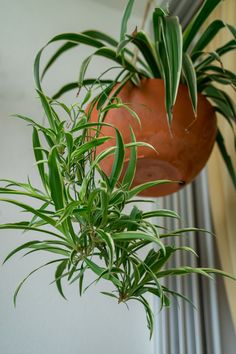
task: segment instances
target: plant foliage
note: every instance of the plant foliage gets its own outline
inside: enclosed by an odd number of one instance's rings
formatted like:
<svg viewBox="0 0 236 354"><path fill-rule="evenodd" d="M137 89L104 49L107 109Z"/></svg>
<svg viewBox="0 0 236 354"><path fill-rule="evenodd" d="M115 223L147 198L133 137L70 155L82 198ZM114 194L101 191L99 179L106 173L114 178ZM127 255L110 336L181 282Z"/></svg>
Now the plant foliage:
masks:
<svg viewBox="0 0 236 354"><path fill-rule="evenodd" d="M116 128L116 146L96 155L96 148L110 138L109 136L99 137L99 131L104 123L91 123L88 115L82 106L75 105L70 108L64 104L46 97L43 92L38 91L42 106L48 122L48 126L42 126L30 118L18 115L17 117L22 119L32 126L32 139L35 158L41 182L41 189L34 187L30 181L23 183L10 180L1 180L0 197L1 203L13 204L30 216L20 222L0 224L0 229L5 230L10 229L31 232L32 240L22 243L7 256L5 262L20 252L26 255L38 252L47 252L52 256L48 262L30 272L17 288L14 297L14 304L22 286L29 277L39 270L50 265L56 265L54 281L60 294L65 298L64 284L78 282L80 295L89 287L86 276L89 271L93 273L95 282L104 280L112 284L114 290L110 292L104 291L103 294L113 297L120 303L126 303L132 300L140 302L144 306L151 335L153 331L153 313L145 295L149 293L159 297L161 306L168 306L170 302L170 295L184 297L161 285L163 277L197 273L207 276L211 273L226 274L218 270L185 266L173 268L168 268L168 260L177 252L195 252L189 247L176 247L166 240L197 230L193 228L174 230L164 230L159 221L163 218L179 218L175 211L159 209L151 212L145 212L137 207L138 201L132 198L147 187L162 183L167 183L171 181L155 181L131 188L136 166L137 150L139 146L148 144L137 142L131 129L132 142L125 146L121 135ZM115 155L111 176L106 176L99 167L99 161L110 154ZM122 181L118 182L123 166L126 149L130 149L130 161ZM129 213L125 208L128 204L134 205ZM154 216L158 222L154 225L151 220ZM104 115L104 108L100 108L99 114ZM23 203L22 197L30 200Z"/></svg>
<svg viewBox="0 0 236 354"><path fill-rule="evenodd" d="M156 8L153 13L153 33L150 37L144 30L136 30L131 33L127 33L127 24L132 12L134 1L129 0L127 4L121 24L120 40L116 40L105 33L94 30L89 30L78 34L67 33L54 37L48 44L60 41L65 42L49 60L43 70L41 76L39 71L40 58L44 48L39 53L35 62L35 75L37 86L41 90L41 79L60 56L70 49L83 44L96 49L88 58L85 58L80 68L79 80L65 85L53 96L58 98L62 94L70 90L84 86L92 86L97 83L97 79L86 78L87 69L93 57L101 56L114 62L120 68L120 72L115 79L102 85L102 92L108 95L116 82L120 82L122 86L129 79L138 84L142 78L163 78L165 85L165 103L169 122L171 125L173 107L175 103L178 87L180 82L187 85L194 112L197 113L197 95L199 91L210 100L216 110L229 124L235 137L235 126L236 112L235 105L224 90L224 86L231 86L235 91L236 83L236 74L222 67L221 56L236 49L236 31L235 27L220 20L215 20L199 35L202 27L212 12L222 0L204 0L198 12L183 32L177 16L171 16L161 8ZM236 187L236 174L230 157L225 146L224 139L216 139L218 145L233 183ZM221 30L226 30L231 34L232 39L212 52L207 51L206 47ZM128 46L132 45L138 49L139 53L137 59ZM219 131L220 136L223 133Z"/></svg>
<svg viewBox="0 0 236 354"><path fill-rule="evenodd" d="M235 114L234 105L225 92L215 87L214 83L235 85L235 75L214 63L225 53L235 49L235 31L233 27L219 22L213 23L189 50L191 42L205 19L204 10L210 13L219 1L206 1L196 17L183 34L177 18L171 17L161 9L156 9L153 14L154 42L142 31L136 31L131 35L126 35L127 25L134 1L129 1L123 17L120 42L101 32L92 30L77 34L69 33L56 36L48 44L60 41L66 41L50 59L40 75L40 60L44 47L38 54L35 61L34 72L38 95L48 124L42 125L28 117L17 115L32 127L32 142L36 164L41 181L41 188L33 186L31 182L23 183L11 180L1 180L0 195L0 202L17 206L29 216L20 222L0 224L2 230L12 229L30 233L33 238L19 245L6 257L5 262L20 252L26 255L47 251L51 257L48 262L30 272L17 288L14 297L14 303L22 286L29 277L39 270L50 265L56 265L54 282L60 294L64 297L64 283L78 283L81 296L88 287L87 272L93 272L95 282L104 281L112 284L114 291L102 293L113 298L120 303L126 303L133 300L142 304L145 310L151 337L153 330L153 313L145 295L149 293L159 297L161 306L169 306L171 296L185 297L162 285L162 278L170 276L179 276L195 273L207 276L211 273L231 276L219 270L208 268L196 268L185 265L176 268L170 267L168 261L178 252L195 252L190 247L175 247L172 239L198 230L194 228L167 230L162 227L162 218L180 218L174 211L162 209L146 212L137 206L141 200L134 197L147 188L163 183L172 183L165 180L153 181L131 188L135 173L137 156L137 149L141 146L152 148L149 144L137 141L130 127L131 143L125 145L118 129L110 124L110 128L115 130L116 142L115 146L96 154L96 148L112 137L99 135L102 126L106 124L104 118L109 109L123 106L130 111L138 122L139 118L129 107L118 100L115 94L110 102L107 98L117 82L121 82L116 94L128 80L138 81L143 77L163 77L166 88L166 107L170 122L179 84L182 79L188 85L194 111L197 106L197 91L201 91L215 103L216 109L232 124ZM95 47L95 52L83 61L80 72L79 81L67 84L51 99L42 91L41 80L51 66L63 52L82 44ZM115 80L107 80L102 75L98 78L86 78L86 71L94 55L113 60L121 70ZM232 34L232 40L212 53L204 52L205 47L217 32L225 26ZM56 99L68 90L86 88L87 92L81 103L69 107ZM233 179L234 173L230 158L226 150L221 132L216 137ZM109 155L113 155L112 173L108 177L99 167L100 161ZM90 113L95 104L100 118L96 124L90 121ZM127 46L130 42L137 47L141 55L133 62L133 54ZM130 152L129 164L121 180L127 148ZM94 98L94 88L101 88L101 92ZM90 109L84 107L93 98ZM157 218L154 225L150 219ZM127 205L132 206L128 212Z"/></svg>

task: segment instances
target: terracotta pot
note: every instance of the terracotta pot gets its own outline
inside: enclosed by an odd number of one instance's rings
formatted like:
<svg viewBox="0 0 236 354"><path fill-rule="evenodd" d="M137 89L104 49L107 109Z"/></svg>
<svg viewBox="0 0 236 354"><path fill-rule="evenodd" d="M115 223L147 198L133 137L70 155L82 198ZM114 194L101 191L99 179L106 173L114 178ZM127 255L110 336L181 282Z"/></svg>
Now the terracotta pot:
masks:
<svg viewBox="0 0 236 354"><path fill-rule="evenodd" d="M133 128L137 141L144 141L149 143L155 147L159 154L149 148L143 147L138 148L138 157L136 175L132 186L149 181L159 179L171 179L179 183L167 184L147 189L142 195L155 197L167 195L177 191L185 185L193 180L205 165L212 150L216 134L216 117L213 108L202 94L198 94L198 101L197 118L195 118L192 108L187 87L184 85L180 85L176 102L173 112L173 119L171 127L171 132L168 126L165 105L164 85L163 80L157 79L144 79L139 87L135 86L130 82L125 85L119 95L122 102L128 104L138 115L141 121L141 127L126 109L122 108L118 109L111 109L106 116L105 122L113 124L118 128L122 135L125 143L131 142L130 135L129 124ZM102 169L109 175L111 172L113 157L112 155L101 162ZM102 127L101 134L114 136L114 129L107 127ZM105 148L115 145L115 138L98 148L97 153L101 152ZM91 117L91 121L97 121L97 111L93 110ZM124 170L129 158L129 149L127 149Z"/></svg>

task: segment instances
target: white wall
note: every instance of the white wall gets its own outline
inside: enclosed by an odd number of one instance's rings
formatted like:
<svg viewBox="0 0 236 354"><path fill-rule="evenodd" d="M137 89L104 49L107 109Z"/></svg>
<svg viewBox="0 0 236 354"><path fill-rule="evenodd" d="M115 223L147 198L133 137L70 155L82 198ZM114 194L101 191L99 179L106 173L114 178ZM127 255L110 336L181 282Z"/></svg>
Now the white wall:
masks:
<svg viewBox="0 0 236 354"><path fill-rule="evenodd" d="M78 286L72 286L66 290L69 302L64 301L58 294L54 285L48 285L53 278L53 267L37 274L25 286L19 296L16 310L13 306L13 293L18 283L31 269L43 263L46 256L33 256L21 259L19 255L13 260L0 268L0 354L7 354L131 354L153 354L153 344L148 338L145 316L141 307L135 304L131 305L129 312L123 305L118 305L111 299L99 294L100 287L92 287L83 298L78 297ZM0 62L0 178L10 178L24 181L28 173L36 183L38 178L34 172L31 145L31 129L22 122L9 117L12 113L20 113L42 119L40 107L34 88L32 69L34 57L38 51L53 35L64 32L80 31L91 27L106 31L113 35L118 34L120 18L120 11L100 5L98 1L78 0L0 0L0 31L1 35ZM73 75L79 71L80 56L68 56L58 64L61 71L53 71L46 81L46 87L51 91L69 78L74 79ZM20 232L0 231L0 258L1 262L9 251L28 238L27 234L22 236ZM15 208L0 204L0 223L25 218Z"/></svg>

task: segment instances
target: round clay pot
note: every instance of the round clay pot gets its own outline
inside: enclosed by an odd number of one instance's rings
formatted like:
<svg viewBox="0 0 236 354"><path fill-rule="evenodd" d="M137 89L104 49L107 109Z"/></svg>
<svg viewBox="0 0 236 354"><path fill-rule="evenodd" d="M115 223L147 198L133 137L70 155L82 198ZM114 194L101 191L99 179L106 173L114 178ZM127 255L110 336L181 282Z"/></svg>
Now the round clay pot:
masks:
<svg viewBox="0 0 236 354"><path fill-rule="evenodd" d="M213 108L203 95L199 93L198 98L197 117L194 116L188 90L185 85L180 84L178 91L177 99L173 111L173 118L170 130L168 125L165 104L165 96L163 79L142 79L140 86L136 86L129 82L124 86L118 96L121 100L135 111L138 115L141 121L141 127L131 114L125 108L111 109L106 116L105 122L116 126L122 134L125 143L129 143L131 139L129 125L133 128L137 141L141 141L146 142L154 146L158 153L151 149L146 147L139 147L136 173L133 186L157 179L169 179L177 182L150 188L140 194L144 196L154 197L167 195L175 192L194 179L206 163L212 150L216 134L216 117ZM102 135L112 135L114 138L97 148L97 154L106 148L115 145L115 135L114 129L108 127L104 127L100 130ZM110 175L114 157L110 156L101 161L100 165L106 174ZM97 111L94 109L91 115L91 121L97 121L98 117ZM123 174L129 161L129 150L127 148Z"/></svg>

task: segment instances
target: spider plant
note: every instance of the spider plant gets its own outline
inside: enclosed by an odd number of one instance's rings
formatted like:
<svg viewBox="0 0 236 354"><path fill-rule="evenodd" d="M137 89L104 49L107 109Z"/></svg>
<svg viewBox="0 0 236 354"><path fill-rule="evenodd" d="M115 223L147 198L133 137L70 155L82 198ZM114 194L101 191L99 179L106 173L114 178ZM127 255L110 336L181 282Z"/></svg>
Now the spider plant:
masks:
<svg viewBox="0 0 236 354"><path fill-rule="evenodd" d="M41 269L51 265L55 266L54 282L60 294L64 297L64 284L78 282L81 296L90 285L86 277L88 272L93 272L95 282L104 281L112 284L114 291L107 292L105 288L103 294L112 297L119 303L126 303L130 301L138 301L144 306L151 335L153 331L153 313L145 295L151 293L159 298L161 306L169 306L171 296L186 297L162 285L162 278L170 276L179 276L192 273L197 273L208 277L210 273L226 274L219 270L207 268L195 268L184 265L176 268L168 267L168 260L177 252L196 252L188 247L175 247L171 239L196 230L195 228L187 228L168 230L162 228L160 220L164 218L180 218L174 211L162 209L146 212L137 206L142 200L135 198L137 194L146 188L171 181L154 181L131 188L135 170L138 147L144 145L153 148L143 142L137 142L131 129L132 142L125 145L119 131L114 127L116 134L116 146L108 149L96 156L96 147L105 142L110 136L99 137L99 130L104 123L91 123L89 115L84 108L88 98L87 96L79 107L78 103L69 108L63 103L46 97L44 92L37 90L48 124L40 125L31 118L19 115L17 117L27 122L32 128L33 150L42 187L34 186L29 180L25 183L9 180L1 180L0 202L17 206L29 216L20 222L0 224L0 229L4 230L11 229L24 231L24 239L29 231L28 242L19 239L19 245L6 257L5 262L20 252L28 255L40 252L48 252L49 261L33 270L19 283L14 295L14 304L22 286L29 277ZM111 175L107 177L99 167L99 162L109 154L114 154L114 161ZM125 149L131 149L129 165L121 182L118 182L124 164ZM109 105L100 109L100 115L104 115L104 109L109 109ZM133 205L130 213L124 208L128 205ZM157 219L155 224L151 223L151 218Z"/></svg>
<svg viewBox="0 0 236 354"><path fill-rule="evenodd" d="M216 112L228 122L235 137L235 129L234 125L236 114L235 104L223 88L230 85L235 91L236 83L236 74L223 67L221 59L223 55L236 49L236 31L235 27L218 19L214 21L201 33L202 26L217 5L221 3L221 0L204 0L196 15L183 31L177 17L169 15L167 11L161 8L156 8L153 12L153 32L150 36L145 31L136 29L131 33L127 33L127 24L132 12L132 8L135 2L134 0L128 0L121 25L120 37L117 41L109 35L95 30L89 30L79 33L65 33L54 37L49 42L39 53L35 62L35 76L38 89L41 90L41 81L49 69L60 56L70 49L82 44L95 48L94 52L84 60L80 67L79 80L66 84L53 97L57 98L67 91L85 86L90 88L98 83L98 78L90 78L86 77L87 68L93 58L99 56L114 62L120 67L120 71L115 79L110 80L104 79L102 83L99 102L102 106L118 81L121 88L129 79L138 85L142 78L160 78L164 80L165 86L165 102L168 119L171 125L173 108L176 99L179 83L187 84L194 113L197 111L197 94L200 92L210 100ZM233 164L225 146L223 134L218 127L216 139L218 146L234 185L236 187L236 176ZM40 60L43 49L52 42L64 42L46 64L41 73L39 71ZM211 52L207 51L206 48L222 28L228 30L233 38ZM138 50L138 54L130 49L129 45L133 45ZM99 77L100 83L107 72Z"/></svg>

